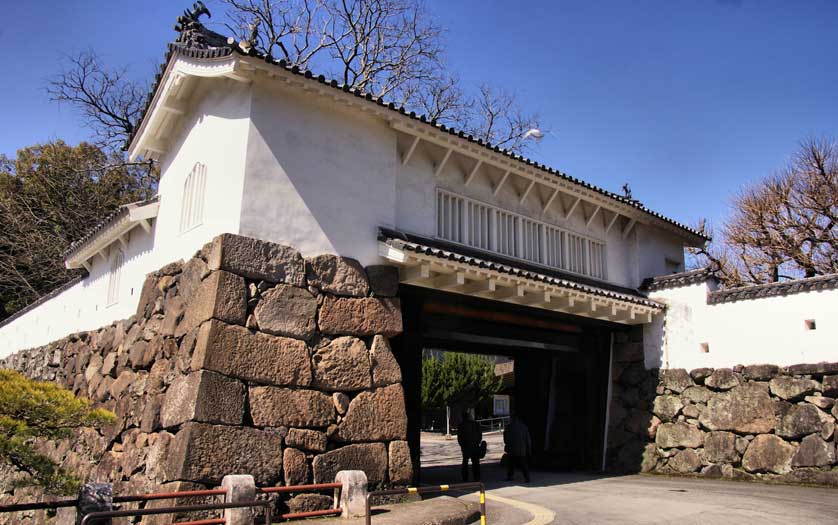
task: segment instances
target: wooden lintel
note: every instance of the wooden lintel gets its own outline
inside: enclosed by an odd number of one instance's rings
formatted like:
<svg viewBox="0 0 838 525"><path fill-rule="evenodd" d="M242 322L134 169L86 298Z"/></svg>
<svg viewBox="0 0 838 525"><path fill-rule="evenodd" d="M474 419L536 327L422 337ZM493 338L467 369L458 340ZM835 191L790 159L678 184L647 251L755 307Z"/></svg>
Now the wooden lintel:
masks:
<svg viewBox="0 0 838 525"><path fill-rule="evenodd" d="M461 271L458 271L450 274L442 274L435 277L432 284L434 288L445 290L451 290L456 289L466 284L465 272Z"/></svg>
<svg viewBox="0 0 838 525"><path fill-rule="evenodd" d="M403 156L402 161L402 165L406 165L410 159L414 152L417 146L420 141L420 136L415 136L412 141L408 149Z"/></svg>
<svg viewBox="0 0 838 525"><path fill-rule="evenodd" d="M525 289L523 285L514 285L509 287L506 287L502 290L497 291L493 297L493 298L498 299L513 299L520 298L524 297L525 293Z"/></svg>
<svg viewBox="0 0 838 525"><path fill-rule="evenodd" d="M450 157L453 152L453 148L449 148L444 155L443 158L437 166L434 173L435 177L439 177L442 171Z"/></svg>
<svg viewBox="0 0 838 525"><path fill-rule="evenodd" d="M566 212L565 215L565 220L568 220L571 216L581 201L581 198L577 197L576 199Z"/></svg>
<svg viewBox="0 0 838 525"><path fill-rule="evenodd" d="M554 191L544 204L542 209L542 213L546 213L546 212L559 194L559 190L558 189L554 189Z"/></svg>
<svg viewBox="0 0 838 525"><path fill-rule="evenodd" d="M511 173L511 171L507 170L502 177L493 190L493 196L497 196L505 182L506 182Z"/></svg>
<svg viewBox="0 0 838 525"><path fill-rule="evenodd" d="M636 220L634 219L630 219L628 223L625 227L622 232L622 237L625 238L627 237L635 225L636 224Z"/></svg>
<svg viewBox="0 0 838 525"><path fill-rule="evenodd" d="M586 222L586 228L590 227L593 221L597 216L601 210L601 206L597 206L588 218Z"/></svg>
<svg viewBox="0 0 838 525"><path fill-rule="evenodd" d="M482 165L482 160L478 160L464 181L464 186L468 186L476 176L478 172Z"/></svg>
<svg viewBox="0 0 838 525"><path fill-rule="evenodd" d="M491 294L495 292L497 288L497 281L494 279L485 279L483 280L475 281L467 284L460 288L460 292L467 294L481 295L484 294Z"/></svg>
<svg viewBox="0 0 838 525"><path fill-rule="evenodd" d="M535 185L537 181L533 180L532 180L523 193L520 198L519 203L519 204L523 204L529 194Z"/></svg>
<svg viewBox="0 0 838 525"><path fill-rule="evenodd" d="M431 275L430 266L429 264L422 264L410 267L401 271L401 282L409 284L422 283L430 279Z"/></svg>

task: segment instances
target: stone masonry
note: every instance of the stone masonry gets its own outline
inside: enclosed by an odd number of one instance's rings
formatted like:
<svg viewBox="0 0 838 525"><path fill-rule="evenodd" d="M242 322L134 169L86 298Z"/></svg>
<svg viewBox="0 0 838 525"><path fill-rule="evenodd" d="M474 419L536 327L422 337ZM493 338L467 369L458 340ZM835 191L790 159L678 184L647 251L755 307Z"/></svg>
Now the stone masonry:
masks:
<svg viewBox="0 0 838 525"><path fill-rule="evenodd" d="M171 264L146 277L136 315L98 330L72 335L44 347L19 352L2 361L0 366L17 369L36 379L54 381L117 413L117 423L101 432L83 429L74 440L42 444L49 455L87 481L114 482L114 494L130 494L161 490L184 490L218 486L225 474L252 474L259 486L332 482L338 470L363 470L372 485L407 484L414 477L406 437L407 422L400 370L387 339L402 332L397 269L388 267L364 268L354 260L326 254L305 259L293 248L224 233L216 238L189 260ZM39 499L33 489L15 489L9 475L0 480L0 496L5 502ZM308 496L292 498L282 509L304 509L331 504L330 498ZM33 524L47 518L30 516Z"/></svg>
<svg viewBox="0 0 838 525"><path fill-rule="evenodd" d="M838 363L801 364L788 367L769 365L738 366L731 369L647 370L643 367L642 333L637 329L630 334L620 334L615 342L608 440L609 469L620 472L645 472L752 480L769 480L793 483L838 485L838 463L835 428L838 423Z"/></svg>

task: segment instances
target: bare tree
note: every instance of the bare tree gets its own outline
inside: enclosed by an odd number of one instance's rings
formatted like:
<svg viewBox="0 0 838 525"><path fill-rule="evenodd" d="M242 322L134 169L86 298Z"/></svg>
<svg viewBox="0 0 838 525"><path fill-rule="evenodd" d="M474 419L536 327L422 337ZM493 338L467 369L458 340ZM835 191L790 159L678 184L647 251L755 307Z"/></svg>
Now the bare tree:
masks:
<svg viewBox="0 0 838 525"><path fill-rule="evenodd" d="M524 136L528 130L539 127L539 116L524 114L515 96L505 91L499 91L486 84L480 86L479 93L475 98L472 108L473 113L467 125L470 133L479 138L502 148L518 152L525 150L529 144L525 140Z"/></svg>
<svg viewBox="0 0 838 525"><path fill-rule="evenodd" d="M838 143L822 140L809 140L802 144L789 163L781 172L741 191L733 200L734 214L721 231L721 239L712 246L694 250L698 260L708 262L718 270L723 281L729 286L764 283L799 277L809 277L838 272Z"/></svg>
<svg viewBox="0 0 838 525"><path fill-rule="evenodd" d="M65 68L47 82L47 92L53 101L70 103L79 111L85 124L92 130L96 143L101 147L116 149L122 146L131 133L143 109L146 94L148 90L145 85L129 80L126 75L126 69L108 69L94 52L86 51L66 58Z"/></svg>
<svg viewBox="0 0 838 525"><path fill-rule="evenodd" d="M444 45L443 32L419 0L220 0L227 5L228 28L262 52L302 68L322 68L346 85L380 97L386 97L427 116L430 120L460 128L478 138L518 153L529 147L523 136L530 129L538 126L538 116L525 114L513 94L482 85L473 96L463 90L459 81L447 71L444 61Z"/></svg>

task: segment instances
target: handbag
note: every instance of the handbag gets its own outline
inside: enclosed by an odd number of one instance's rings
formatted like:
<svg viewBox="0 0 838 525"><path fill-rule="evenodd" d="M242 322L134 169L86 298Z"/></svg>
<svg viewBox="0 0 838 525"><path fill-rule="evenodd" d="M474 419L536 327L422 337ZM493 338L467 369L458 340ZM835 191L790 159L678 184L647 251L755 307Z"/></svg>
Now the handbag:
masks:
<svg viewBox="0 0 838 525"><path fill-rule="evenodd" d="M485 440L480 442L479 447L479 458L481 459L485 458L487 451L487 443Z"/></svg>

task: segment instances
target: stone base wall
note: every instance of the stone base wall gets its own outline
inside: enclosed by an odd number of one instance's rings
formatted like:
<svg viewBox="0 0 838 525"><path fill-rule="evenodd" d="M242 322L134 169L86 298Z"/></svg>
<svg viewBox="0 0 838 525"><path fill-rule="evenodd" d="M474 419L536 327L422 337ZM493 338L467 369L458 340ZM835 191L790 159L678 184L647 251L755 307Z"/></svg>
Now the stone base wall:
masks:
<svg viewBox="0 0 838 525"><path fill-rule="evenodd" d="M788 367L769 365L738 366L733 368L646 370L642 362L642 339L638 332L621 336L615 345L608 443L610 470L622 472L647 472L738 479L838 485L838 463L835 428L838 423L838 363L801 364Z"/></svg>
<svg viewBox="0 0 838 525"><path fill-rule="evenodd" d="M87 481L113 482L115 494L192 489L217 486L225 474L253 474L259 486L331 482L340 469L364 470L373 485L408 484L414 476L406 435L407 422L400 370L387 339L403 331L396 268L382 266L362 268L355 260L326 255L305 259L293 248L227 234L215 238L190 260L173 264L147 276L136 316L92 332L78 333L40 348L19 352L0 362L0 366L22 370L28 377L56 382L116 413L118 422L100 432L82 429L75 440L41 444L49 455ZM2 476L0 496L5 502L38 499L37 491L14 488L12 476ZM330 505L331 497L300 495L285 504L293 510L306 510ZM46 520L42 514L32 523Z"/></svg>

